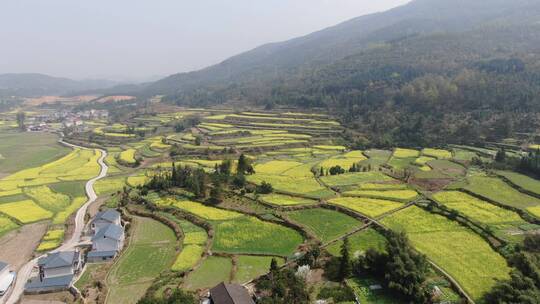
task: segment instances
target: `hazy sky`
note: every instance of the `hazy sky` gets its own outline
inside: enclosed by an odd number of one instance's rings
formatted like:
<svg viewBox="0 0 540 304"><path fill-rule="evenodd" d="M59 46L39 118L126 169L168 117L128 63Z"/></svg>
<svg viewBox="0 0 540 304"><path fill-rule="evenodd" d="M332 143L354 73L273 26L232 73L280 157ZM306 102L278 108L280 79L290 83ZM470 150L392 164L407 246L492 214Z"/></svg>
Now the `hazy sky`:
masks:
<svg viewBox="0 0 540 304"><path fill-rule="evenodd" d="M98 77L135 79L193 70L217 63L231 56L265 43L285 40L306 34L338 23L354 17L383 10L406 3L407 0L157 0L0 0L0 73L36 72L75 78L93 78Z"/></svg>

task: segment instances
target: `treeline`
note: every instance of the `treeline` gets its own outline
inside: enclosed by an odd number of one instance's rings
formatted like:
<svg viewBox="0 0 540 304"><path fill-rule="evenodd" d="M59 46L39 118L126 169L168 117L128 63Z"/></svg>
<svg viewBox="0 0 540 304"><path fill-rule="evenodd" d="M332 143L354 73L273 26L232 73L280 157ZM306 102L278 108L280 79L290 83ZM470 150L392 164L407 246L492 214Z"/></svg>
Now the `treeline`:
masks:
<svg viewBox="0 0 540 304"><path fill-rule="evenodd" d="M196 198L201 199L213 204L219 204L223 199L223 191L225 187L228 187L246 192L251 192L255 191L262 194L272 193L273 189L271 184L264 182L260 185L253 188L247 186L245 175L255 174L251 161L242 153L238 159L235 170L233 161L229 160L224 160L219 164L215 165L213 172L207 172L202 168L172 163L170 169L158 170L142 188L141 193L145 196L150 190L159 191L163 191L174 187L183 188L194 194Z"/></svg>
<svg viewBox="0 0 540 304"><path fill-rule="evenodd" d="M167 96L166 102L195 106L220 104L229 100L242 100L271 108L282 106L286 107L319 108L339 116L345 125L358 131L364 135L349 138L359 146L386 147L401 145L406 146L426 146L450 143L468 144L505 138L517 131L524 132L535 132L540 126L537 114L540 110L540 55L535 51L540 43L540 31L534 26L491 27L487 26L470 32L455 34L420 35L378 44L357 54L324 66L315 64L276 75L274 80L258 81L226 82L209 86L200 86L195 89Z"/></svg>
<svg viewBox="0 0 540 304"><path fill-rule="evenodd" d="M519 247L517 253L513 254L509 259L509 264L515 268L511 271L511 279L498 282L491 292L485 295L484 299L486 303L491 304L519 303L522 304L536 304L540 303L540 235L527 235L524 241L523 246Z"/></svg>

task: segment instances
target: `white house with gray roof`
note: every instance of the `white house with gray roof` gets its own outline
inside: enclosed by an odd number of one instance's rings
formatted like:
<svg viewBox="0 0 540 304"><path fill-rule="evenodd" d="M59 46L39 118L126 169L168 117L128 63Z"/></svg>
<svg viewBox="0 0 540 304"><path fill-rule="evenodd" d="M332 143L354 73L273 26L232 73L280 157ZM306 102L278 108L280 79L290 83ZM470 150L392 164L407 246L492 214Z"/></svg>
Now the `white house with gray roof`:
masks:
<svg viewBox="0 0 540 304"><path fill-rule="evenodd" d="M94 234L92 238L92 249L87 255L87 262L97 262L110 260L115 258L122 249L124 245L125 237L124 229L121 225L121 216L119 212L111 209L103 212L99 212L91 223L91 227Z"/></svg>
<svg viewBox="0 0 540 304"><path fill-rule="evenodd" d="M74 277L79 273L83 265L79 251L65 251L63 252L57 252L48 254L46 257L43 257L38 260L39 273L37 277L32 278L25 286L25 292L30 293L50 292L64 290L70 288Z"/></svg>

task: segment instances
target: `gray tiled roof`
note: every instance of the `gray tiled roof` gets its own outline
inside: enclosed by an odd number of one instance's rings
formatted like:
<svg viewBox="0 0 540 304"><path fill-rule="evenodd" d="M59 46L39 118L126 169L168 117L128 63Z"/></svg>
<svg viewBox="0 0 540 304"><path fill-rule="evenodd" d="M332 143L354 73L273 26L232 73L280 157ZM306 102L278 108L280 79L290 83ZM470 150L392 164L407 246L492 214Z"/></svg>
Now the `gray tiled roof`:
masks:
<svg viewBox="0 0 540 304"><path fill-rule="evenodd" d="M104 220L112 223L113 222L117 220L121 217L121 214L117 211L113 209L109 209L105 211L98 212L95 217L95 221Z"/></svg>
<svg viewBox="0 0 540 304"><path fill-rule="evenodd" d="M32 280L25 285L25 289L27 290L38 289L59 287L69 287L72 281L74 276L72 275L67 275L65 276L55 277L49 278L45 278L41 281L37 278L32 279Z"/></svg>
<svg viewBox="0 0 540 304"><path fill-rule="evenodd" d="M240 285L234 284L229 284L221 283L216 286L210 290L210 295L213 303L216 304L255 304L255 303L247 291L247 289Z"/></svg>
<svg viewBox="0 0 540 304"><path fill-rule="evenodd" d="M49 254L47 257L41 258L38 261L38 265L43 267L45 269L63 267L71 266L78 257L79 253L74 251L68 251L64 252L58 252Z"/></svg>
<svg viewBox="0 0 540 304"><path fill-rule="evenodd" d="M123 234L124 234L124 230L123 227L117 225L111 224L104 226L98 230L92 238L92 241L99 239L108 238L115 240L120 240Z"/></svg>

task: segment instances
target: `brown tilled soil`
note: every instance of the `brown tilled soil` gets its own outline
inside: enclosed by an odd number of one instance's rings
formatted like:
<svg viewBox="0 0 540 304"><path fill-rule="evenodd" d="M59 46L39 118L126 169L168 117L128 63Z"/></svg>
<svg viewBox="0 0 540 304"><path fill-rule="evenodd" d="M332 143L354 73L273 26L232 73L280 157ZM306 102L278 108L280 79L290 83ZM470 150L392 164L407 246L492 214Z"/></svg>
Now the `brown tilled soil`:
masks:
<svg viewBox="0 0 540 304"><path fill-rule="evenodd" d="M105 202L109 197L110 196L106 196L104 197L100 197L93 203L88 207L87 211L87 215L89 218L93 218L99 211L100 208Z"/></svg>
<svg viewBox="0 0 540 304"><path fill-rule="evenodd" d="M454 181L453 179L421 179L411 178L409 181L410 184L418 186L424 190L433 192L442 190L448 185Z"/></svg>
<svg viewBox="0 0 540 304"><path fill-rule="evenodd" d="M69 303L67 304L75 303L75 299L73 295L66 291L65 292L61 292L45 294L35 295L24 295L21 301L22 304L52 304Z"/></svg>
<svg viewBox="0 0 540 304"><path fill-rule="evenodd" d="M14 269L18 270L27 262L32 259L34 251L39 244L41 239L45 233L48 225L46 222L32 224L26 225L15 231L9 233L0 239L0 261L4 261L11 265Z"/></svg>

